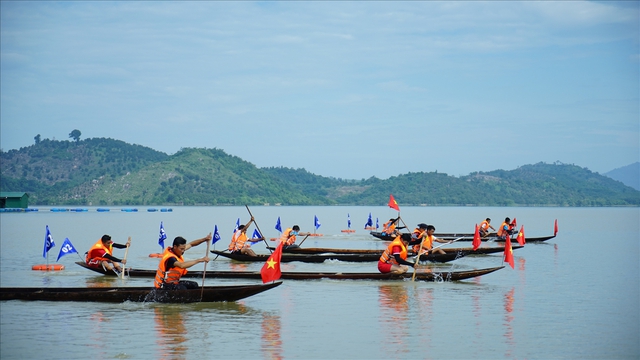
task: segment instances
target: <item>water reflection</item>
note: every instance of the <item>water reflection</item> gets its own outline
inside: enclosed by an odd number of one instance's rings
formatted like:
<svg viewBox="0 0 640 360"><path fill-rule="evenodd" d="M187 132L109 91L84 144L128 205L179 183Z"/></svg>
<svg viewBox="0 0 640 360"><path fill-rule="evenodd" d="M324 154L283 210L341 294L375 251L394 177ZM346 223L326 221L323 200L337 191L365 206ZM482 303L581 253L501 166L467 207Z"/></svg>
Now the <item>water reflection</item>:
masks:
<svg viewBox="0 0 640 360"><path fill-rule="evenodd" d="M280 360L283 358L282 353L281 324L280 316L267 313L263 313L261 326L262 332L262 349L263 359L275 359Z"/></svg>
<svg viewBox="0 0 640 360"><path fill-rule="evenodd" d="M381 327L387 331L388 335L388 346L382 348L390 353L387 356L397 358L399 353L407 353L409 348L405 340L410 340L408 326L408 313L409 307L407 290L403 284L394 285L388 284L379 286L380 321Z"/></svg>
<svg viewBox="0 0 640 360"><path fill-rule="evenodd" d="M515 290L513 287L509 292L505 293L504 297L505 323L504 321L505 331L504 336L506 340L507 347L505 355L506 358L513 358L514 343L513 328L511 323L514 318L513 312L514 298L514 294Z"/></svg>
<svg viewBox="0 0 640 360"><path fill-rule="evenodd" d="M179 306L167 305L161 305L154 308L154 315L155 327L158 333L156 342L158 346L159 354L159 359L180 359L185 358L187 347L185 343L187 340L187 333L184 321L184 316Z"/></svg>
<svg viewBox="0 0 640 360"><path fill-rule="evenodd" d="M87 287L92 288L112 287L116 287L118 284L118 278L110 276L95 276L86 279L86 283Z"/></svg>

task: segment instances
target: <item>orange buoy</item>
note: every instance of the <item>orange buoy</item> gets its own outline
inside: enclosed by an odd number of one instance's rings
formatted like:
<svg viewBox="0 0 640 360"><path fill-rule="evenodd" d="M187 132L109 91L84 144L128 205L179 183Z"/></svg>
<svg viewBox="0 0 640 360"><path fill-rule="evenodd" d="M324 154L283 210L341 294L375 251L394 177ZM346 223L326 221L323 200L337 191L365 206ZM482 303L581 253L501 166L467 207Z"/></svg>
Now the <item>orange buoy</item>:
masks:
<svg viewBox="0 0 640 360"><path fill-rule="evenodd" d="M55 271L64 270L64 265L60 264L51 264L49 265L43 264L32 265L32 270L49 271Z"/></svg>
<svg viewBox="0 0 640 360"><path fill-rule="evenodd" d="M270 241L275 241L279 239L280 238L270 238Z"/></svg>
<svg viewBox="0 0 640 360"><path fill-rule="evenodd" d="M148 255L150 256L148 257L157 258L162 258L162 254L160 253L153 253Z"/></svg>
<svg viewBox="0 0 640 360"><path fill-rule="evenodd" d="M346 230L341 230L341 232L348 233L354 233L355 231L356 230L348 229L344 229Z"/></svg>
<svg viewBox="0 0 640 360"><path fill-rule="evenodd" d="M314 233L312 234L308 235L310 236L323 236L323 234L319 234Z"/></svg>

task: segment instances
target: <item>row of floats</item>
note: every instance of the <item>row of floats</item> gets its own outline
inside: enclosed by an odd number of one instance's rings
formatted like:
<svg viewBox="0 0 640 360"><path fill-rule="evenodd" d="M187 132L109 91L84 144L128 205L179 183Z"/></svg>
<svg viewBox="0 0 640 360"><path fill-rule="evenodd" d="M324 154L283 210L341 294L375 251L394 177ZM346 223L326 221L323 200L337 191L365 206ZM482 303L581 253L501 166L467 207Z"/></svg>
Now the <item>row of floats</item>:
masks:
<svg viewBox="0 0 640 360"><path fill-rule="evenodd" d="M36 208L0 208L0 212L36 212L40 210ZM87 208L51 208L50 211L53 212L87 212L90 210ZM149 212L173 212L172 208L159 208L161 209L153 208L147 208L146 211ZM138 212L138 208L123 208L119 211L126 212ZM97 208L96 211L99 212L109 212L113 209L107 208Z"/></svg>

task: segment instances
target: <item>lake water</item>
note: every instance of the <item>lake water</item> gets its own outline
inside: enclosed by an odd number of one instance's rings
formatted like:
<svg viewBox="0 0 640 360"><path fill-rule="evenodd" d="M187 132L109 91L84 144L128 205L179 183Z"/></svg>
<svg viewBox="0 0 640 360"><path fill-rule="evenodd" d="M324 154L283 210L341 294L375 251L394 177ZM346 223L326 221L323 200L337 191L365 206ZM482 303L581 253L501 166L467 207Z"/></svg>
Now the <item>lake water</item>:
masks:
<svg viewBox="0 0 640 360"><path fill-rule="evenodd" d="M420 222L434 224L439 232L470 232L484 217L491 217L496 228L507 215L524 226L527 237L553 235L553 221L558 218L559 230L557 237L541 244L531 243L514 251L515 265L481 277L459 282L440 283L401 281L340 281L336 280L284 281L282 286L235 303L190 304L182 305L143 303L75 303L0 301L0 358L7 359L198 359L202 358L245 359L627 359L640 359L640 208L401 207L402 219L412 228ZM83 254L102 234L110 234L116 242L124 243L129 235L133 242L128 254L128 266L155 270L158 260L147 255L161 251L157 241L161 220L170 242L179 235L191 240L205 236L217 225L223 239L214 246L220 250L226 248L238 217L243 224L250 219L245 207L173 207L173 212L148 212L144 206L137 212L123 212L116 206L109 212L52 212L46 207L30 213L0 213L0 279L2 287L151 286L152 279L117 279L96 275L74 264L80 258L74 253L60 259L66 270L53 272L32 271L32 265L46 263L42 255L46 224L50 229L56 245L48 254L48 263L54 263L65 237ZM309 237L302 247L384 249L385 243L370 236L363 228L369 213L381 224L397 213L387 207L250 207L265 237L276 237L275 222L280 216L283 228L298 224L305 231L314 231L314 215L320 220L319 237ZM285 263L282 271L377 271L376 263L345 263L330 261L320 264ZM436 270L457 270L502 266L502 253L496 255L470 256L442 265L431 265ZM259 270L262 264L239 264L220 258L206 265L209 270ZM228 280L206 279L205 284L256 283L260 280ZM186 260L205 255L205 244L187 251ZM352 221L353 234L340 232L347 227L347 213ZM262 242L253 246L257 253L269 253ZM114 255L121 258L125 250L115 249ZM469 242L446 246L471 246ZM202 270L202 263L191 269Z"/></svg>

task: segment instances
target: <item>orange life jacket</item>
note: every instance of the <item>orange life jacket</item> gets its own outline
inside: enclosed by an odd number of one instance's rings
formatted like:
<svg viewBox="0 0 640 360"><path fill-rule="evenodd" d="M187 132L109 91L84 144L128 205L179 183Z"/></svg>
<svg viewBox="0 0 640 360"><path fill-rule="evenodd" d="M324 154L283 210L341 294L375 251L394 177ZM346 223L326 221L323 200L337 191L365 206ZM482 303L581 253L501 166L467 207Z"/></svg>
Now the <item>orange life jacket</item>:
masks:
<svg viewBox="0 0 640 360"><path fill-rule="evenodd" d="M246 232L242 230L237 230L234 234L228 248L229 251L238 251L242 249L244 247L247 240Z"/></svg>
<svg viewBox="0 0 640 360"><path fill-rule="evenodd" d="M398 246L401 247L401 251L400 256L403 260L407 259L408 252L407 248L402 240L402 236L397 236L390 244L387 248L382 254L379 260L386 263L390 263L394 265L398 265L398 263L393 255L393 248Z"/></svg>
<svg viewBox="0 0 640 360"><path fill-rule="evenodd" d="M426 230L423 231L423 230L419 228L415 228L417 229L414 229L412 238L421 240L426 234ZM420 244L414 244L412 248L413 252L417 252L419 250Z"/></svg>
<svg viewBox="0 0 640 360"><path fill-rule="evenodd" d="M173 252L171 247L169 247L164 251L162 259L161 259L155 276L154 283L155 288L161 288L164 283L171 284L178 284L181 277L185 275L188 272L187 269L183 269L175 266L167 270L166 267L167 260L173 257L182 262L184 261L182 256L179 257Z"/></svg>
<svg viewBox="0 0 640 360"><path fill-rule="evenodd" d="M85 260L88 265L95 265L99 264L103 261L112 261L104 257L104 254L112 255L112 244L108 247L104 246L100 238L90 249L87 253Z"/></svg>
<svg viewBox="0 0 640 360"><path fill-rule="evenodd" d="M485 221L482 221L480 225L480 229L487 231L489 230L489 222L487 220L483 220Z"/></svg>
<svg viewBox="0 0 640 360"><path fill-rule="evenodd" d="M280 239L281 242L284 242L284 245L288 246L294 244L296 240L296 235L291 235L290 237L291 232L293 231L292 228L287 228L283 233Z"/></svg>
<svg viewBox="0 0 640 360"><path fill-rule="evenodd" d="M497 235L500 237L505 236L505 238L507 234L506 233L505 228L509 230L511 230L511 226L509 223L505 222L503 222L497 232Z"/></svg>
<svg viewBox="0 0 640 360"><path fill-rule="evenodd" d="M420 249L420 244L416 245L413 246L413 249L414 253L422 252L422 250L430 250L432 249L434 236L432 235L426 235L423 242L421 243L422 245L422 249Z"/></svg>
<svg viewBox="0 0 640 360"><path fill-rule="evenodd" d="M394 231L396 227L395 222L393 221L387 221L387 222L383 224L383 228L382 232L388 234L392 234Z"/></svg>

